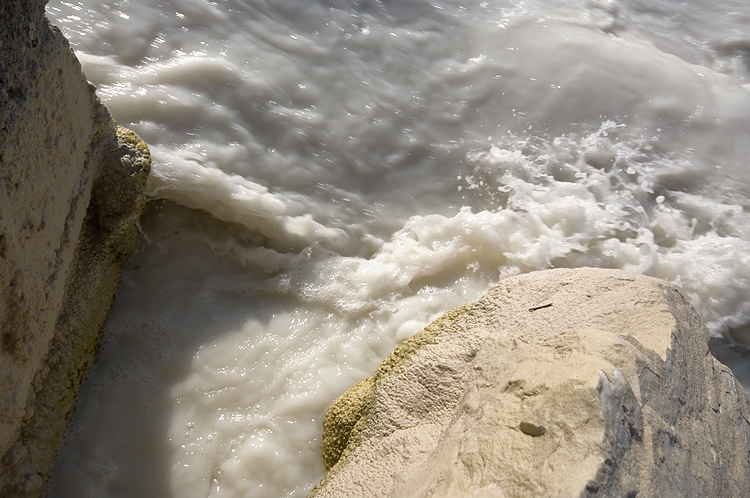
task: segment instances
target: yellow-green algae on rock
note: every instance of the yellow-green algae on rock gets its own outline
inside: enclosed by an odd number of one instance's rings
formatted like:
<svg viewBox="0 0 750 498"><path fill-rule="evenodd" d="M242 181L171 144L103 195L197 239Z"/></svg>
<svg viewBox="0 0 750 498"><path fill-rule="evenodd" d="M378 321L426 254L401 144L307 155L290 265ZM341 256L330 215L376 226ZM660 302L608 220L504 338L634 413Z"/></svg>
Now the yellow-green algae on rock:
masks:
<svg viewBox="0 0 750 498"><path fill-rule="evenodd" d="M454 333L466 317L473 314L479 303L469 303L446 313L396 348L378 367L375 374L355 385L335 400L326 413L321 449L326 468L331 472L335 465L358 445L371 412L375 399L375 387L378 381L391 375L398 375L399 369L420 349L431 344L437 344L443 336Z"/></svg>
<svg viewBox="0 0 750 498"><path fill-rule="evenodd" d="M150 153L145 143L131 130L117 126L115 135L108 124L101 143L92 149L98 155L102 165L101 174L94 183L91 199L81 231L70 274L67 280L63 307L59 315L47 358L32 383L28 410L34 414L21 425L20 435L29 454L29 470L46 478L56 456L57 445L72 410L78 389L94 358L102 327L112 303L119 279L122 264L135 247L138 236L138 223L145 205L145 186L150 167Z"/></svg>

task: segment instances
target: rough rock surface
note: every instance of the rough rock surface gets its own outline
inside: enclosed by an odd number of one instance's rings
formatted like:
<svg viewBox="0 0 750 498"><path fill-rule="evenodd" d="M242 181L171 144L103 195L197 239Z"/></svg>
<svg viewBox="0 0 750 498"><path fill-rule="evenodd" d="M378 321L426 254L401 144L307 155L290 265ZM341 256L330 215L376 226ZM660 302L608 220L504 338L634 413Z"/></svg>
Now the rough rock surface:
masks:
<svg viewBox="0 0 750 498"><path fill-rule="evenodd" d="M395 350L379 367L374 375L350 389L330 407L326 416L322 452L329 472L309 497L561 497L584 496L617 497L745 497L750 489L750 406L747 395L729 369L714 359L708 350L705 326L675 288L658 280L614 270L582 269L537 272L504 280L480 300L449 312Z"/></svg>
<svg viewBox="0 0 750 498"><path fill-rule="evenodd" d="M145 201L144 188L151 160L146 145L133 133L116 125L85 79L78 62L63 35L44 18L45 0L4 0L0 20L0 282L0 452L0 496L31 496L40 494L79 384L93 357L100 329L116 289L121 264L137 240L137 222Z"/></svg>

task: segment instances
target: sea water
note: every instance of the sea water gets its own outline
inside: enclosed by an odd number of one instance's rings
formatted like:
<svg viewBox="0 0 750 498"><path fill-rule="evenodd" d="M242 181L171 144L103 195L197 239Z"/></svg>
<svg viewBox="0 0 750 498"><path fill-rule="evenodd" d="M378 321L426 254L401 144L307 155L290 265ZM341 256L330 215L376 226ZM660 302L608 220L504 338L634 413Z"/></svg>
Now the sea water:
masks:
<svg viewBox="0 0 750 498"><path fill-rule="evenodd" d="M139 133L152 148L153 166L140 246L125 266L117 298L105 328L101 351L79 399L48 493L52 497L303 497L324 474L319 447L325 409L342 391L365 377L399 344L444 311L478 297L504 277L546 268L591 266L617 268L659 277L676 284L704 319L724 358L746 380L750 284L750 2L739 0L155 0L51 1L47 8L50 20L61 28L115 120Z"/></svg>

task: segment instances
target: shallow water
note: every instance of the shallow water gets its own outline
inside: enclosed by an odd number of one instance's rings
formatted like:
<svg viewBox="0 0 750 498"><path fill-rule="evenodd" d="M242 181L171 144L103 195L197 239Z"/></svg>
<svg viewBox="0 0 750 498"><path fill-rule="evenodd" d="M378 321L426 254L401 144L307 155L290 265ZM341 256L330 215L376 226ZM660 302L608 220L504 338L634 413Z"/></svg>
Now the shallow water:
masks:
<svg viewBox="0 0 750 498"><path fill-rule="evenodd" d="M301 497L324 475L318 444L326 407L345 389L368 375L394 347L444 311L482 295L492 284L507 276L551 267L608 266L660 277L677 284L699 312L740 377L747 378L747 326L750 321L750 177L746 169L750 139L750 4L743 1L592 0L464 1L225 0L54 2L48 4L49 17L71 41L85 72L118 122L137 131L150 145L154 161L142 242L127 264L99 358L87 380L49 491L49 496Z"/></svg>

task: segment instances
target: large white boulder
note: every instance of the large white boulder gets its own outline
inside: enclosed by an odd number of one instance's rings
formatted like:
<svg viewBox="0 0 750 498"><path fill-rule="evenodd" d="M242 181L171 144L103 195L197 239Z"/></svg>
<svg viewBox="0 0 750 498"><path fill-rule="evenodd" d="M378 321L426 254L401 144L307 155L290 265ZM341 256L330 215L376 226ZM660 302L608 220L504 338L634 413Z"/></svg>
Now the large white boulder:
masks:
<svg viewBox="0 0 750 498"><path fill-rule="evenodd" d="M327 411L322 455L330 471L309 497L562 497L585 496L616 497L720 497L745 496L750 488L750 405L746 394L731 372L708 352L706 327L676 289L661 281L616 270L590 269L561 269L533 273L503 280L480 300L452 310L396 349L379 367L375 374L346 392Z"/></svg>

